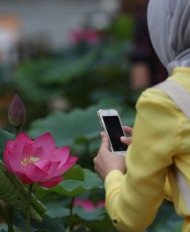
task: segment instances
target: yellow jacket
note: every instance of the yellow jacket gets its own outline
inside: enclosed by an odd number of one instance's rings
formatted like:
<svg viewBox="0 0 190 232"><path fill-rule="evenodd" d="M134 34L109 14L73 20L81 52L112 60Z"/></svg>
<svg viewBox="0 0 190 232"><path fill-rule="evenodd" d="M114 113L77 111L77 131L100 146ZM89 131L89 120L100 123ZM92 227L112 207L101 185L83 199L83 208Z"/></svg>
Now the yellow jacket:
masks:
<svg viewBox="0 0 190 232"><path fill-rule="evenodd" d="M175 104L165 93L158 89L154 88L150 88L142 93L136 105L137 113L134 125L132 144L128 148L125 161L127 169L127 172L124 176L120 171L116 170L111 171L107 176L105 180L106 196L106 208L115 226L122 232L141 232L151 224L154 219L161 204L164 198L172 200L174 204L177 213L181 216L186 218L184 225L184 232L190 232L190 214L179 191L170 166L175 162L176 165L185 177L190 188L190 122L187 118L178 108ZM190 69L179 67L174 70L170 79L182 85L190 94Z"/></svg>

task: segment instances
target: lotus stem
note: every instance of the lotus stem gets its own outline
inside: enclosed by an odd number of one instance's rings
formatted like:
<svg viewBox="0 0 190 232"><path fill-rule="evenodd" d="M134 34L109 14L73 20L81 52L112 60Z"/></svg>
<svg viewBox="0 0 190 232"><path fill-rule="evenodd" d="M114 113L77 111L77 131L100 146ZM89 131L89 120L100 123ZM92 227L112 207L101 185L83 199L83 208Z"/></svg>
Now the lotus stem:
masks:
<svg viewBox="0 0 190 232"><path fill-rule="evenodd" d="M67 230L67 232L71 232L72 226L72 219L73 207L75 199L75 197L72 197L70 207L69 219L70 217L69 224Z"/></svg>
<svg viewBox="0 0 190 232"><path fill-rule="evenodd" d="M31 203L32 189L32 184L30 184L28 190L28 195L29 193L28 200L28 205L26 219L26 232L30 232L30 219L31 207Z"/></svg>

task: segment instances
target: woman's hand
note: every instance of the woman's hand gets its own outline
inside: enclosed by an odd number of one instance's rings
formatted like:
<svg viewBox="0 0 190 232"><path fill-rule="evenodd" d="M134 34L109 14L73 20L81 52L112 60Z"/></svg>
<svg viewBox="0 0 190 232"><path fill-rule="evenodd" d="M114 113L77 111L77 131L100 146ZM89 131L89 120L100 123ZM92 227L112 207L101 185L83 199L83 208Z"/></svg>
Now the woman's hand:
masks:
<svg viewBox="0 0 190 232"><path fill-rule="evenodd" d="M124 156L115 154L109 150L109 145L108 138L105 132L101 132L102 142L99 151L97 155L94 159L94 167L99 176L103 179L105 179L105 178L110 171L115 170L119 170L123 173L125 173L125 167Z"/></svg>
<svg viewBox="0 0 190 232"><path fill-rule="evenodd" d="M122 142L127 145L129 145L132 141L132 137L127 137L123 136L120 138L121 142ZM125 126L123 127L125 132L127 133L125 134L128 134L132 136L133 129L129 127Z"/></svg>

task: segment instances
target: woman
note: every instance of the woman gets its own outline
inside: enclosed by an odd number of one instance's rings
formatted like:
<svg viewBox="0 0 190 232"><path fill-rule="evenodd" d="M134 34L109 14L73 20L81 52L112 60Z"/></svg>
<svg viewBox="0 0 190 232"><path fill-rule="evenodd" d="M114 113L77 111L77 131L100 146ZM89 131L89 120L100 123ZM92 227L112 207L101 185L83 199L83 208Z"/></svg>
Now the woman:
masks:
<svg viewBox="0 0 190 232"><path fill-rule="evenodd" d="M134 125L132 142L129 147L126 153L125 162L123 157L115 155L109 151L108 140L104 132L101 133L102 137L102 143L97 156L94 160L95 169L100 176L105 179L106 199L106 208L115 226L122 232L138 232L142 231L152 223L164 198L170 199L174 204L177 213L186 219L184 221L183 232L190 232L190 213L177 185L175 176L172 168L174 164L186 179L188 186L190 186L190 121L172 100L168 95L158 88L150 88L142 93L136 105L137 113ZM190 0L150 0L148 8L148 24L151 40L154 48L161 61L167 69L169 74L169 79L177 83L185 88L190 94L190 22L189 18L190 12ZM124 138L120 138L125 144L130 142ZM126 128L127 132L130 129Z"/></svg>

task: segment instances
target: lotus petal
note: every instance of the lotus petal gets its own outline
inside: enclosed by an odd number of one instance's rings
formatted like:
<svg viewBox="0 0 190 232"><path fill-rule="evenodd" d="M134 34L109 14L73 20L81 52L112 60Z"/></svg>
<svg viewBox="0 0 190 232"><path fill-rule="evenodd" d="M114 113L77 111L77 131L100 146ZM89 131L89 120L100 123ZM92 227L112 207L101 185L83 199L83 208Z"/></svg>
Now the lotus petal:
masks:
<svg viewBox="0 0 190 232"><path fill-rule="evenodd" d="M39 154L40 158L45 159L51 159L51 154L53 153L50 153L56 149L54 140L53 139L53 138L50 133L45 133L47 134L44 134L38 137L34 142L34 144L35 144L37 148L43 148L37 152L39 152Z"/></svg>
<svg viewBox="0 0 190 232"><path fill-rule="evenodd" d="M37 165L32 164L28 163L30 164L27 164L25 171L25 173L27 177L28 178L34 182L32 183L38 182L42 180L47 176L47 172L45 172L36 166Z"/></svg>
<svg viewBox="0 0 190 232"><path fill-rule="evenodd" d="M55 177L54 177L50 179L48 179L43 182L39 182L39 185L44 187L49 188L53 187L63 180L63 177L61 176L57 176Z"/></svg>
<svg viewBox="0 0 190 232"><path fill-rule="evenodd" d="M5 149L4 154L4 158L5 164L9 172L13 173L22 171L22 166L21 164L12 153L13 152L11 152L7 149Z"/></svg>
<svg viewBox="0 0 190 232"><path fill-rule="evenodd" d="M65 146L65 147L57 148L54 152L52 156L52 159L50 160L55 161L61 161L60 164L61 167L64 163L66 163L69 156L70 148L71 147Z"/></svg>

